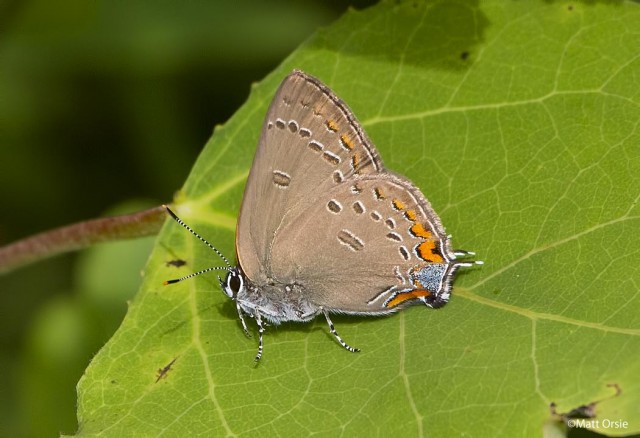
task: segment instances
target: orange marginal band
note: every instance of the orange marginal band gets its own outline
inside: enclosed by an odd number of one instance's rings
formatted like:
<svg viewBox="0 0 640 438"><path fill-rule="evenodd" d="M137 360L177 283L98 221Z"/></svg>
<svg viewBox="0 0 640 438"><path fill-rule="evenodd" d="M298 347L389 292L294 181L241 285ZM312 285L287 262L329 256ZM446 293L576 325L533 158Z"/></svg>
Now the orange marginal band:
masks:
<svg viewBox="0 0 640 438"><path fill-rule="evenodd" d="M434 263L442 263L443 259L441 255L433 251L436 249L436 245L434 241L425 241L417 246L416 249L418 256L424 260Z"/></svg>
<svg viewBox="0 0 640 438"><path fill-rule="evenodd" d="M359 173L360 158L358 153L354 153L352 157L352 167L355 173Z"/></svg>
<svg viewBox="0 0 640 438"><path fill-rule="evenodd" d="M353 143L349 137L343 134L343 135L340 136L340 140L341 142L347 149L352 150L354 147Z"/></svg>
<svg viewBox="0 0 640 438"><path fill-rule="evenodd" d="M393 199L392 203L394 208L397 210L404 210L406 206L405 205L401 200L397 199Z"/></svg>
<svg viewBox="0 0 640 438"><path fill-rule="evenodd" d="M416 214L415 210L407 210L405 213L405 217L409 220L413 222L415 222L417 218L417 214Z"/></svg>
<svg viewBox="0 0 640 438"><path fill-rule="evenodd" d="M337 132L338 128L338 127L335 121L332 120L328 120L326 124L327 128L331 131L333 132Z"/></svg>
<svg viewBox="0 0 640 438"><path fill-rule="evenodd" d="M426 239L431 239L432 237L432 233L424 228L424 226L420 223L416 223L410 227L410 231L414 236Z"/></svg>
<svg viewBox="0 0 640 438"><path fill-rule="evenodd" d="M408 292L400 293L387 303L385 307L391 308L395 307L409 300L410 300L422 297L427 297L431 295L431 292L423 289L417 289Z"/></svg>

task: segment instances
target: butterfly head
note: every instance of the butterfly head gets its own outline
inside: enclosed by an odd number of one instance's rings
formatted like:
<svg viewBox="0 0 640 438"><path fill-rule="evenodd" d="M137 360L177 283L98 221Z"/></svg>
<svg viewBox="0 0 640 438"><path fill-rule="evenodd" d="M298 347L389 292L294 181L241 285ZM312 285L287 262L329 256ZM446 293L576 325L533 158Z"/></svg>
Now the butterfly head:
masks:
<svg viewBox="0 0 640 438"><path fill-rule="evenodd" d="M237 298L238 294L244 291L245 285L244 276L238 267L230 268L224 280L219 277L222 290L227 296L233 300Z"/></svg>

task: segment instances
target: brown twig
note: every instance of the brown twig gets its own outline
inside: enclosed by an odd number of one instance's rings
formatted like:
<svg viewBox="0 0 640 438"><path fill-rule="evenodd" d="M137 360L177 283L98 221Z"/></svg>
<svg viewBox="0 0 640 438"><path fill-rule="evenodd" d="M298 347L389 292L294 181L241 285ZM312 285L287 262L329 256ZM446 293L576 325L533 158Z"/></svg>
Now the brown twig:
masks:
<svg viewBox="0 0 640 438"><path fill-rule="evenodd" d="M97 219L85 221L40 233L0 248L0 274L9 272L23 266L60 254L85 248L97 243L144 237L157 234L165 220L166 215L164 207L161 206L131 214Z"/></svg>

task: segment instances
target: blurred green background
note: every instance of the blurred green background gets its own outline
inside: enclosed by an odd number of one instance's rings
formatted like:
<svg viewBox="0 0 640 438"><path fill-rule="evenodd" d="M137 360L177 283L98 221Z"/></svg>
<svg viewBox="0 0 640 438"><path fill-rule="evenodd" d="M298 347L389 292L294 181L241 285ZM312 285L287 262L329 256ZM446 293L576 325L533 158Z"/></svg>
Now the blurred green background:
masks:
<svg viewBox="0 0 640 438"><path fill-rule="evenodd" d="M316 0L294 1L113 1L0 1L0 190L1 196L0 245L55 227L108 214L135 211L169 201L179 188L216 124L223 123L247 97L251 83L262 78L319 27L330 23L349 7L362 8L375 2L361 0L353 2ZM75 433L75 386L88 362L115 330L126 312L126 302L137 289L153 238L103 245L81 252L48 260L0 277L0 436L55 436Z"/></svg>

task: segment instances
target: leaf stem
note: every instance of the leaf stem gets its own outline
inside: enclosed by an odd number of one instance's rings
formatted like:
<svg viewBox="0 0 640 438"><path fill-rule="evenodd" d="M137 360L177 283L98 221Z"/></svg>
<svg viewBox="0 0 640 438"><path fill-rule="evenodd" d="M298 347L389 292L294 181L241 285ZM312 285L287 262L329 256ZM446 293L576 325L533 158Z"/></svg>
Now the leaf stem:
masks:
<svg viewBox="0 0 640 438"><path fill-rule="evenodd" d="M97 243L108 242L154 235L158 233L166 217L165 209L161 206L130 214L96 219L85 221L43 232L7 245L0 248L0 274L6 273L35 262L60 254L85 248Z"/></svg>

